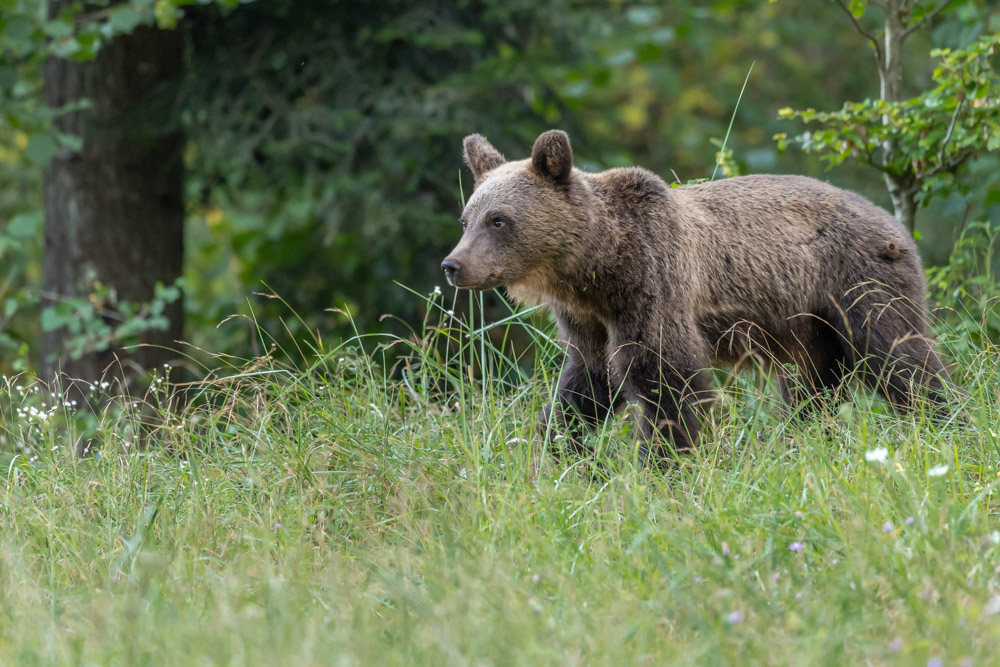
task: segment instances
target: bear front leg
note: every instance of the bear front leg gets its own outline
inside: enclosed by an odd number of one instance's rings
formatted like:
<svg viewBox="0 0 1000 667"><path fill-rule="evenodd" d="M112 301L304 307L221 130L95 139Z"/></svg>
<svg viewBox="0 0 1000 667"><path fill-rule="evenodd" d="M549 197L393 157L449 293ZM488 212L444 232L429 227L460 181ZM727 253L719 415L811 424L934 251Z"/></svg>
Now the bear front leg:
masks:
<svg viewBox="0 0 1000 667"><path fill-rule="evenodd" d="M551 421L550 437L569 435L573 449L579 453L582 449L579 444L582 426L593 427L602 422L615 408L617 401L612 394L606 355L607 334L602 324L595 322L583 322L560 317L559 324L563 338L567 341L567 357L560 377L555 406L547 407L544 415L545 425Z"/></svg>
<svg viewBox="0 0 1000 667"><path fill-rule="evenodd" d="M690 450L698 444L701 427L698 404L713 397L706 369L708 358L698 340L691 340L693 328L685 328L678 332L662 338L670 343L651 348L641 339L620 343L613 352L611 359L615 374L621 378L626 399L639 407L637 426L640 437L640 460L647 463L654 451L663 450L657 441L661 436L676 451Z"/></svg>
<svg viewBox="0 0 1000 667"><path fill-rule="evenodd" d="M603 421L613 408L609 378L606 366L599 364L587 364L576 352L571 352L564 367L558 391L558 400L564 407L568 408L588 426L594 426Z"/></svg>
<svg viewBox="0 0 1000 667"><path fill-rule="evenodd" d="M554 405L546 406L543 416L543 424L552 443L561 436L566 436L569 449L578 455L587 453L581 442L581 437L584 427L594 427L603 421L614 409L614 401L610 394L607 371L599 367L589 366L576 355L571 355L565 364Z"/></svg>

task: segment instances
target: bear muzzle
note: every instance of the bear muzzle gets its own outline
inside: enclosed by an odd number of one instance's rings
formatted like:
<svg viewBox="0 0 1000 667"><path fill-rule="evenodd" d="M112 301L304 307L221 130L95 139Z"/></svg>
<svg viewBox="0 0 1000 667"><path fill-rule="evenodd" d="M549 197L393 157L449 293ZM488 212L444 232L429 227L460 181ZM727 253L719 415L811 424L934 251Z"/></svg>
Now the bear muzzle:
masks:
<svg viewBox="0 0 1000 667"><path fill-rule="evenodd" d="M478 265L475 261L470 265L452 255L446 258L441 265L449 285L460 289L479 290L487 290L501 286L505 282L496 274L488 271L485 275L473 269Z"/></svg>
<svg viewBox="0 0 1000 667"><path fill-rule="evenodd" d="M456 280L457 276L461 272L462 266L458 260L448 257L442 262L441 267L444 270L446 278L449 284L454 287L460 287Z"/></svg>

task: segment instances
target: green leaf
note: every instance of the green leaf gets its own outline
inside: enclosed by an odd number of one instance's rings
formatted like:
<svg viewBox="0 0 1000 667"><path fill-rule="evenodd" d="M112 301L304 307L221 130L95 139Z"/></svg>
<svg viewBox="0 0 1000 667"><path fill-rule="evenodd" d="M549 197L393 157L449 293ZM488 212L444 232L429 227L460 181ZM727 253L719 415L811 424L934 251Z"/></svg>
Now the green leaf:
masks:
<svg viewBox="0 0 1000 667"><path fill-rule="evenodd" d="M19 303L15 297L10 297L5 301L4 312L4 316L8 318L15 314L19 306Z"/></svg>
<svg viewBox="0 0 1000 667"><path fill-rule="evenodd" d="M64 323L64 318L59 315L55 308L50 307L48 308L44 308L41 313L41 325L43 331L53 331L59 329Z"/></svg>
<svg viewBox="0 0 1000 667"><path fill-rule="evenodd" d="M862 18L865 12L866 8L866 4L865 0L851 0L850 5L850 11L853 16L858 19Z"/></svg>
<svg viewBox="0 0 1000 667"><path fill-rule="evenodd" d="M58 140L61 145L74 152L81 150L83 145L83 138L72 134L60 133L58 136Z"/></svg>
<svg viewBox="0 0 1000 667"><path fill-rule="evenodd" d="M16 16L7 21L2 33L2 38L5 40L25 42L31 40L35 27L31 21L24 17Z"/></svg>
<svg viewBox="0 0 1000 667"><path fill-rule="evenodd" d="M58 144L54 138L47 134L33 134L30 139L25 150L26 155L34 164L45 167L58 152L59 148Z"/></svg>
<svg viewBox="0 0 1000 667"><path fill-rule="evenodd" d="M136 26L140 24L142 18L138 11L127 5L125 5L116 9L110 14L109 23L115 33L131 33Z"/></svg>
<svg viewBox="0 0 1000 667"><path fill-rule="evenodd" d="M80 43L74 38L68 38L53 43L51 47L53 54L61 58L70 58L77 59L76 57L80 49Z"/></svg>
<svg viewBox="0 0 1000 667"><path fill-rule="evenodd" d="M661 50L658 45L651 43L644 43L639 46L637 53L640 61L646 62L654 62L660 59L661 55Z"/></svg>
<svg viewBox="0 0 1000 667"><path fill-rule="evenodd" d="M180 12L178 8L168 0L157 0L156 4L154 8L154 12L157 24L162 29L171 29L176 27Z"/></svg>
<svg viewBox="0 0 1000 667"><path fill-rule="evenodd" d="M626 16L630 23L641 25L648 25L653 23L660 15L660 10L655 7L643 6L630 8L626 12Z"/></svg>
<svg viewBox="0 0 1000 667"><path fill-rule="evenodd" d="M41 229L42 223L42 217L40 212L34 212L32 213L24 213L13 217L7 227L7 233L12 237L22 239L31 238L37 235Z"/></svg>
<svg viewBox="0 0 1000 667"><path fill-rule="evenodd" d="M81 33L74 39L69 41L74 42L74 50L67 56L78 62L90 60L94 58L101 44L99 35L95 33Z"/></svg>
<svg viewBox="0 0 1000 667"><path fill-rule="evenodd" d="M48 36L56 39L68 37L73 34L73 26L71 22L67 20L61 20L57 19L43 23L42 30Z"/></svg>

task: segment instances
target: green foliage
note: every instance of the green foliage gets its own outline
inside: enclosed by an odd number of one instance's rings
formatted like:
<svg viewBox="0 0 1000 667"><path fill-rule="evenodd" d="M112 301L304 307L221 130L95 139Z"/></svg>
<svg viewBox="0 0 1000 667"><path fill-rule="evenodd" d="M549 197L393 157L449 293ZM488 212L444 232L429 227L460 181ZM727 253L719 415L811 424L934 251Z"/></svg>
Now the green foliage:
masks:
<svg viewBox="0 0 1000 667"><path fill-rule="evenodd" d="M79 150L79 139L56 132L51 123L54 117L80 107L53 109L41 105L41 64L48 56L86 62L95 58L102 45L122 34L131 34L137 27L154 25L170 30L184 14L183 7L194 4L199 0L130 0L118 3L67 0L57 3L57 11L50 17L47 2L39 0L0 0L0 159L23 150L33 164L44 167L60 148ZM240 0L213 0L223 7L232 8L240 4Z"/></svg>
<svg viewBox="0 0 1000 667"><path fill-rule="evenodd" d="M858 160L920 187L924 203L934 196L956 191L968 192L968 185L955 177L955 170L968 159L1000 147L1000 75L993 65L1000 51L1000 33L983 36L961 49L933 49L931 56L941 58L933 73L935 87L915 97L897 103L871 98L858 103L848 102L836 112L798 111L785 107L778 112L780 117L818 124L819 128L791 137L783 133L774 135L781 150L791 144L818 155L832 167L849 160Z"/></svg>
<svg viewBox="0 0 1000 667"><path fill-rule="evenodd" d="M946 328L955 337L950 346L966 351L1000 345L1000 280L997 273L1000 257L1000 227L984 222L972 222L963 230L955 245L947 264L929 269L927 275L932 300L941 309L938 314L946 323Z"/></svg>
<svg viewBox="0 0 1000 667"><path fill-rule="evenodd" d="M5 363L1 365L17 371L26 370L29 365L29 354L41 334L38 319L38 290L30 288L39 284L43 218L41 207L37 205L39 184L36 174L0 160L0 199L0 265L4 273L0 276L0 302L3 306L0 316L0 357Z"/></svg>
<svg viewBox="0 0 1000 667"><path fill-rule="evenodd" d="M167 286L157 283L154 290L154 297L150 302L140 304L120 299L115 289L101 283L91 275L79 291L87 296L63 296L53 305L41 308L41 327L43 332L65 330L64 344L69 358L78 359L88 354L104 351L115 345L124 346L138 344L141 333L152 330L166 330L170 324L163 312L167 305L176 301L181 297L182 279L175 285Z"/></svg>

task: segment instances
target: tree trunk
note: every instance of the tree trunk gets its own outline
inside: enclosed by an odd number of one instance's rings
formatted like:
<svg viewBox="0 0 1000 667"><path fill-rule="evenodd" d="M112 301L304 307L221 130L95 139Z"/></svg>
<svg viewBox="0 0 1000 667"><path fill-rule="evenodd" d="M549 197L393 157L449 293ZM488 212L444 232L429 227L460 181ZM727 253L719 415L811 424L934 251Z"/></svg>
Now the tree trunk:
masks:
<svg viewBox="0 0 1000 667"><path fill-rule="evenodd" d="M880 99L890 102L899 102L902 98L903 69L902 52L905 26L902 13L901 0L886 0L884 9L885 13L883 56L880 71ZM896 174L886 173L885 178L887 189L894 208L895 217L912 233L915 228L916 198L916 188L904 177ZM895 150L895 142L889 141L883 147L886 153L886 162L890 161L892 154ZM883 116L883 124L890 124L889 116Z"/></svg>
<svg viewBox="0 0 1000 667"><path fill-rule="evenodd" d="M137 304L152 301L156 282L171 286L182 273L184 204L183 193L182 135L178 132L172 101L153 94L162 83L180 72L182 61L181 33L140 27L133 34L117 37L101 49L95 61L83 63L51 58L45 63L45 101L54 109L86 98L90 107L61 116L55 123L61 131L83 138L83 149L75 153L64 151L51 162L44 175L45 250L43 263L44 305L48 307L67 297L90 295L90 277L116 292L119 300ZM175 358L177 354L157 346L174 347L182 332L183 308L179 298L163 311L170 322L166 330L151 330L140 335L142 346L125 350L114 346L73 359L64 345L71 334L66 328L43 332L43 376L49 380L63 373L66 380L134 380L139 370L157 367ZM102 315L113 328L122 320L105 302ZM56 14L66 0L49 0L49 15Z"/></svg>
<svg viewBox="0 0 1000 667"><path fill-rule="evenodd" d="M887 189L894 208L894 215L912 234L915 230L915 217L917 209L916 195L918 190L912 183L905 178L895 174L886 173L885 178Z"/></svg>

